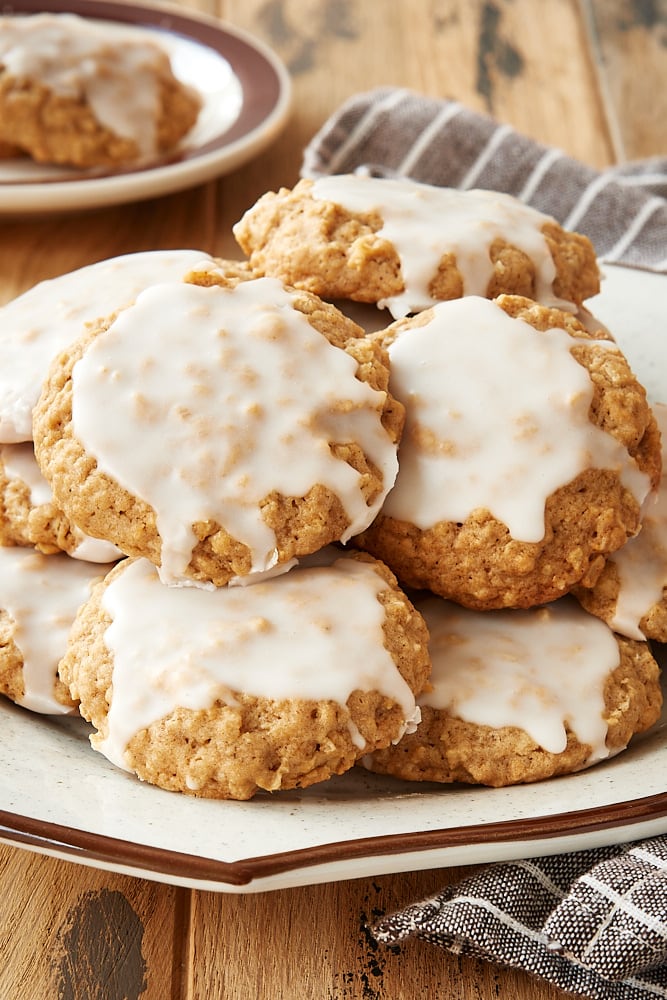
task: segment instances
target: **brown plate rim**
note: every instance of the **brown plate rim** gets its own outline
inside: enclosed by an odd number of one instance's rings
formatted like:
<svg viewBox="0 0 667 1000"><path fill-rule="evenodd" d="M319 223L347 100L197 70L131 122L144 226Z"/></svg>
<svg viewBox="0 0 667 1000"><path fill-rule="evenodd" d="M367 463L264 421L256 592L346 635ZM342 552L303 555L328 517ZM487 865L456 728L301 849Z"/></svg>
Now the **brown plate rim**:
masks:
<svg viewBox="0 0 667 1000"><path fill-rule="evenodd" d="M384 835L332 842L229 862L129 841L0 810L0 840L46 853L54 853L79 862L95 862L103 866L131 868L138 873L160 875L169 880L224 884L236 887L247 887L253 882L320 865L408 853L413 857L423 852L466 847L478 844L527 844L627 827L667 816L667 791L637 799L555 814L458 827Z"/></svg>

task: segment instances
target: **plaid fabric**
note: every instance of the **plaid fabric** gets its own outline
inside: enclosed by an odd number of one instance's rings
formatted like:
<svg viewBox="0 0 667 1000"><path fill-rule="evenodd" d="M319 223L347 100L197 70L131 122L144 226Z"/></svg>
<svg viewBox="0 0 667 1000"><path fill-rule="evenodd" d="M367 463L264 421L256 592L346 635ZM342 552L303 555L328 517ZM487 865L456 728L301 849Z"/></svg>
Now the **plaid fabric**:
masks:
<svg viewBox="0 0 667 1000"><path fill-rule="evenodd" d="M351 98L326 123L305 149L301 173L308 178L330 173L350 173L362 167L379 176L406 176L427 183L464 189L483 188L508 192L558 220L565 228L582 232L591 238L601 260L667 272L667 157L655 158L598 172L555 149L542 146L512 129L455 102L432 99L404 89L380 88Z"/></svg>
<svg viewBox="0 0 667 1000"><path fill-rule="evenodd" d="M601 1000L643 1000L667 996L667 836L634 844L489 866L470 879L384 918L370 929L378 941L392 945L412 935L458 954L468 954L527 970L572 993ZM430 99L404 89L382 88L352 98L326 123L305 150L301 175L309 177L364 169L377 176L408 176L422 182L465 189L486 188L508 192L591 238L601 259L662 272L667 270L667 156L599 172L454 102Z"/></svg>
<svg viewBox="0 0 667 1000"><path fill-rule="evenodd" d="M660 837L638 843L489 866L469 879L384 918L370 928L377 941L391 945L413 936L453 952L483 958L506 966L522 968L567 991L597 1000L644 1000L667 997L667 838Z"/></svg>

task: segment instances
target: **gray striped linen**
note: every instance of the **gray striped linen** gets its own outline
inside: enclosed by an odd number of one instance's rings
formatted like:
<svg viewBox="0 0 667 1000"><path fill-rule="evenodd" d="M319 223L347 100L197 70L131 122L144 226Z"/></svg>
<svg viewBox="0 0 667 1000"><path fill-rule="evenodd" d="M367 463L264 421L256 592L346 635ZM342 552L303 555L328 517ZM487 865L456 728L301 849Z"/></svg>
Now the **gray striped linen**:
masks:
<svg viewBox="0 0 667 1000"><path fill-rule="evenodd" d="M369 929L377 941L396 947L407 937L416 937L451 951L526 970L571 993L599 1000L644 1000L667 997L667 835L635 843L485 866L475 876L375 922ZM328 120L304 151L302 175L309 177L366 170L377 176L407 176L426 183L469 189L475 187L508 192L591 238L601 260L663 272L667 269L667 156L597 171L455 102L431 99L404 89L382 88L354 96Z"/></svg>
<svg viewBox="0 0 667 1000"><path fill-rule="evenodd" d="M323 174L350 173L362 168L378 176L407 176L425 183L464 189L483 188L508 192L558 220L565 228L580 231L591 239L601 260L667 272L667 155L598 171L551 147L542 146L508 126L471 111L456 102L433 99L405 89L381 88L352 97L329 119L305 149L301 174L313 178Z"/></svg>

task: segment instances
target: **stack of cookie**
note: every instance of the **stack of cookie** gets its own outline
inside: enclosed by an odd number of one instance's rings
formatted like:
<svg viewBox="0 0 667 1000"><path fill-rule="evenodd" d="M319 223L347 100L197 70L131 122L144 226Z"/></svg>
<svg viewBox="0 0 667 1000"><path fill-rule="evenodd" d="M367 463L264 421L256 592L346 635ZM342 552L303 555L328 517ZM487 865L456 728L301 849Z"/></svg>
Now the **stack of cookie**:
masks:
<svg viewBox="0 0 667 1000"><path fill-rule="evenodd" d="M349 298L388 309L396 322L370 336L389 351L391 392L407 407L397 481L377 518L353 543L389 564L402 584L428 593L415 601L430 627L433 673L430 688L419 697L423 723L397 745L364 757L368 768L415 780L464 781L503 786L576 770L624 749L632 735L654 724L662 706L658 668L645 639L667 640L663 588L667 581L664 516L655 505L662 463L659 430L645 394L608 332L585 310L584 301L600 290L597 262L589 241L508 196L486 191L456 191L367 176L332 176L264 195L234 228L252 268L332 299ZM627 552L644 583L638 594L628 572L618 575ZM583 612L571 592L602 622ZM626 600L621 594L633 585L635 596Z"/></svg>
<svg viewBox="0 0 667 1000"><path fill-rule="evenodd" d="M426 626L388 569L372 556L328 551L329 544L347 541L372 523L395 479L404 410L389 394L386 352L338 310L307 293L288 290L274 278L254 278L246 267L191 252L138 259L131 290L126 285L135 257L104 263L34 290L6 308L0 322L19 319L28 343L40 337L35 369L46 353L33 310L37 300L64 303L58 354L50 342L51 367L39 373L14 409L31 412L35 454L61 516L85 536L103 540L126 557L98 583L78 613L57 670L51 659L51 685L65 683L71 698L98 731L92 742L115 763L163 787L205 796L246 799L258 791L309 785L350 768L364 754L401 738L420 718L415 699L430 671ZM83 308L85 288L96 287L100 268L119 271L113 310L95 298ZM10 638L17 670L23 649L20 605L12 600ZM22 355L19 347L6 366L17 377ZM6 538L15 518L5 501ZM77 306L65 301L76 286ZM22 678L34 675L23 662Z"/></svg>
<svg viewBox="0 0 667 1000"><path fill-rule="evenodd" d="M75 706L95 727L91 743L117 765L165 788L203 796L246 799L260 789L303 787L361 764L410 779L508 784L576 770L616 753L657 720L661 704L658 667L648 648L648 608L629 633L614 590L626 574L609 568L652 516L661 474L660 433L645 394L611 337L582 307L598 289L598 268L589 242L510 198L485 192L448 192L409 182L340 176L265 195L234 228L246 262L219 261L196 251L122 258L43 284L0 311L0 439L35 452L52 514L38 514L28 476L17 477L3 445L0 501L0 542L68 552L52 561L74 561L92 538L119 557L77 613L65 647L44 668L62 707ZM8 602L0 588L13 681L1 689L12 698L27 679L18 601ZM350 318L354 301L379 306L365 329ZM100 282L94 268L127 271L128 282ZM662 602L661 570L656 566L654 603ZM46 323L39 310L64 303Z"/></svg>

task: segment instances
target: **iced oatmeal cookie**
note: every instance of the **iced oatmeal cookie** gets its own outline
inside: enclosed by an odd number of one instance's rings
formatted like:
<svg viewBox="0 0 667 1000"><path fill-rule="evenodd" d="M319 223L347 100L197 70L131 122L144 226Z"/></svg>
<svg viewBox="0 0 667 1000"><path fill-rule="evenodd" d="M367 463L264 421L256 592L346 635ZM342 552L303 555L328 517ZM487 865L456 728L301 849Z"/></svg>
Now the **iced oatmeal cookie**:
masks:
<svg viewBox="0 0 667 1000"><path fill-rule="evenodd" d="M415 698L429 675L428 636L422 619L396 584L394 576L377 561L360 561L352 554L335 559L332 564L297 568L285 575L250 586L212 589L164 587L148 560L124 560L106 577L80 612L72 630L69 648L58 669L82 712L98 731L91 736L92 745L118 766L164 788L204 797L248 799L261 789L269 791L307 786L348 770L365 751L390 744L415 726L418 715Z"/></svg>
<svg viewBox="0 0 667 1000"><path fill-rule="evenodd" d="M617 636L602 622L583 611L571 597L539 609L477 613L432 596L417 602L429 628L432 672L430 687L418 697L423 719L413 734L407 734L399 743L363 758L368 769L409 780L482 784L497 787L540 780L581 770L622 751L634 735L643 732L658 720L662 702L659 669L646 644Z"/></svg>
<svg viewBox="0 0 667 1000"><path fill-rule="evenodd" d="M406 425L399 452L399 475L378 517L355 543L387 562L404 584L427 589L472 608L528 607L553 600L580 583L592 587L602 571L606 559L640 529L643 502L659 481L661 462L659 432L645 393L619 349L601 333L595 338L572 316L516 296L503 296L491 301L473 296L440 304L415 317L399 321L377 336L388 349L391 365L390 391L407 407Z"/></svg>
<svg viewBox="0 0 667 1000"><path fill-rule="evenodd" d="M388 392L388 370L385 349L365 338L361 329L335 309L309 294L286 289L275 279L226 279L211 268L192 277L204 284L169 283L149 288L117 316L96 325L54 364L34 416L35 449L40 466L64 512L87 534L113 542L131 556L145 556L159 566L163 582L223 585L232 579L287 570L295 559L335 541L346 541L371 523L396 477L397 447L405 413Z"/></svg>
<svg viewBox="0 0 667 1000"><path fill-rule="evenodd" d="M81 167L119 167L131 162L153 159L172 149L195 124L201 107L201 96L174 76L167 52L153 39L131 28L88 20L68 13L0 16L0 140L27 153L37 161Z"/></svg>
<svg viewBox="0 0 667 1000"><path fill-rule="evenodd" d="M472 294L492 298L502 293L518 294L551 304L564 299L578 304L599 291L599 274L593 246L585 236L564 231L555 220L505 194L482 190L462 191L420 184L405 178L396 180L347 175L300 180L294 188L265 193L234 227L234 235L256 273L278 276L286 282L330 299L346 299L378 303L388 308L395 319L431 306L436 302Z"/></svg>

